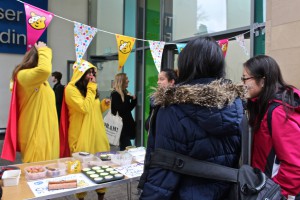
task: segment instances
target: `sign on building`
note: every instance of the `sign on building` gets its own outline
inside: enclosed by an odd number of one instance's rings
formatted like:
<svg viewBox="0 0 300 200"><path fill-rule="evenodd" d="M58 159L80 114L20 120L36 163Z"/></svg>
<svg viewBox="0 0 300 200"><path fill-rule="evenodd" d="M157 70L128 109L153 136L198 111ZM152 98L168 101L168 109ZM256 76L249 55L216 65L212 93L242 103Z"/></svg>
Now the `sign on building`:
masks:
<svg viewBox="0 0 300 200"><path fill-rule="evenodd" d="M0 0L0 53L24 54L26 51L26 18L24 8L24 4L19 2L15 0ZM48 0L22 0L25 2L40 8L44 10L48 10ZM40 40L46 42L47 38L47 29L41 37Z"/></svg>

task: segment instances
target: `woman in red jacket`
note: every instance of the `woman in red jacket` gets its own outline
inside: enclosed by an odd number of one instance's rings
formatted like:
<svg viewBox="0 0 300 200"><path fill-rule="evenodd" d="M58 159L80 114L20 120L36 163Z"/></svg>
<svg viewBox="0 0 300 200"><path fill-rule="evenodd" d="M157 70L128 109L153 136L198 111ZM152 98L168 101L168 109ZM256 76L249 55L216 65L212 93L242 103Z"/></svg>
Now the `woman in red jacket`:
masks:
<svg viewBox="0 0 300 200"><path fill-rule="evenodd" d="M283 79L279 66L273 58L263 55L259 55L248 60L244 65L242 80L248 89L248 97L247 108L249 115L249 123L254 132L252 156L252 166L263 171L277 183L281 186L283 195L289 199L300 199L300 153L299 149L300 137L300 91L294 87L286 83ZM279 105L272 111L270 127L268 127L268 110L270 105L277 101Z"/></svg>

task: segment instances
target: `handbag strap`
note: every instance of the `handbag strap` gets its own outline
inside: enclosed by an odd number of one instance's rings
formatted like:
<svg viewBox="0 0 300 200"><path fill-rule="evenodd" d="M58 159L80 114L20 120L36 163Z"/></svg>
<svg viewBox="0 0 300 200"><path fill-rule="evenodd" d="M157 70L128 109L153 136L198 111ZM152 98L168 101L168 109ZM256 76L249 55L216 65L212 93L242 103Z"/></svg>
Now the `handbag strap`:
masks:
<svg viewBox="0 0 300 200"><path fill-rule="evenodd" d="M191 157L174 152L163 149L157 148L151 154L150 168L155 167L166 169L182 174L204 178L218 180L231 182L236 183L238 182L238 169L236 169L216 164L205 161L198 160Z"/></svg>

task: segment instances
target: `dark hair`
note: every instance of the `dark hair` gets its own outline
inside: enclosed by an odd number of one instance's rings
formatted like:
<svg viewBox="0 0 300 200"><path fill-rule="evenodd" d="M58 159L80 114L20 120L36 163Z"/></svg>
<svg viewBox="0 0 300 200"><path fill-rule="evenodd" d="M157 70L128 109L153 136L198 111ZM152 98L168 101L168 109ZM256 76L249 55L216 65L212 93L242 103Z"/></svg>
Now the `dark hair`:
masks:
<svg viewBox="0 0 300 200"><path fill-rule="evenodd" d="M62 73L61 73L57 71L56 71L52 73L52 77L53 76L58 80L56 81L60 82L62 77Z"/></svg>
<svg viewBox="0 0 300 200"><path fill-rule="evenodd" d="M177 76L177 71L173 69L167 68L163 69L161 69L161 72L164 72L168 81L173 80L174 80L175 84L177 83L178 75Z"/></svg>
<svg viewBox="0 0 300 200"><path fill-rule="evenodd" d="M37 66L38 64L38 55L37 51L35 47L33 47L28 51L26 52L21 63L20 64L16 66L12 73L12 80L15 80L17 74L20 70L33 68Z"/></svg>
<svg viewBox="0 0 300 200"><path fill-rule="evenodd" d="M178 81L180 83L185 83L190 81L194 79L203 78L223 78L225 75L225 64L223 54L221 49L219 45L212 38L208 37L199 38L189 41L185 47L179 55L178 60L178 68L179 72Z"/></svg>
<svg viewBox="0 0 300 200"><path fill-rule="evenodd" d="M84 98L85 96L86 98L87 88L88 81L85 80L85 78L88 72L89 72L89 68L88 70L86 70L84 74L81 77L75 84L75 85L78 89ZM100 94L99 96L98 88L96 91L96 95L95 99L99 98ZM94 73L93 74L96 78L96 73ZM91 69L93 69L92 67Z"/></svg>
<svg viewBox="0 0 300 200"><path fill-rule="evenodd" d="M264 78L264 85L256 101L248 101L247 105L247 109L249 113L249 122L252 127L256 130L260 127L261 120L262 120L267 110L270 101L275 98L276 94L280 94L281 99L284 103L284 107L287 117L289 109L285 104L289 104L293 105L294 101L294 94L293 90L294 86L289 85L284 81L278 64L272 57L264 55L259 55L251 58L243 64L245 68L254 78L257 84Z"/></svg>

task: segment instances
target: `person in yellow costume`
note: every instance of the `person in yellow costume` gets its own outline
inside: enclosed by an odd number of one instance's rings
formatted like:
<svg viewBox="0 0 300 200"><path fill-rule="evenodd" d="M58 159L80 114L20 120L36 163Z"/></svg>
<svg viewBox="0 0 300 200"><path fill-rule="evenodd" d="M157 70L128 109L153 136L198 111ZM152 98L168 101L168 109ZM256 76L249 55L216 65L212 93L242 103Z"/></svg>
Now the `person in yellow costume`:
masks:
<svg viewBox="0 0 300 200"><path fill-rule="evenodd" d="M35 46L30 49L25 55L22 61L13 71L12 79L16 85L16 92L18 104L17 108L18 112L17 135L18 140L17 142L22 158L22 162L33 162L51 160L59 158L59 135L58 120L56 110L55 95L52 88L47 80L51 74L52 68L52 50L46 46L46 44L42 42L38 42Z"/></svg>
<svg viewBox="0 0 300 200"><path fill-rule="evenodd" d="M74 70L72 78L65 89L65 99L69 112L69 119L68 138L70 151L71 153L78 152L88 152L93 154L99 152L109 151L110 147L104 125L102 113L106 111L110 106L110 99L104 99L100 102L97 88L96 77L96 72L97 68L87 61L82 60L79 64L74 64ZM99 200L104 198L105 189L97 190ZM85 193L76 194L79 199L84 199Z"/></svg>

